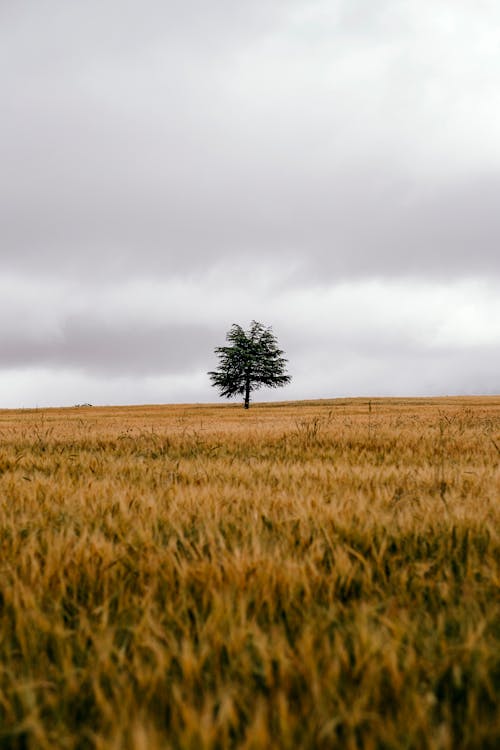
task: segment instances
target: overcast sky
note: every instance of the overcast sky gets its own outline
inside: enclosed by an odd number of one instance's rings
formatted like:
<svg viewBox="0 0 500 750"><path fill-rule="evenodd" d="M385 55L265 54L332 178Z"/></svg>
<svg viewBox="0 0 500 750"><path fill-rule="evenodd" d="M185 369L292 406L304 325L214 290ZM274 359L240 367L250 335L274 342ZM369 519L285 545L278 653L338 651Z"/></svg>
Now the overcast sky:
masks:
<svg viewBox="0 0 500 750"><path fill-rule="evenodd" d="M0 406L217 401L205 372L215 365L213 351L234 321L246 327L253 318L272 326L288 357L293 383L282 391L259 391L258 399L500 392L500 6L496 0L207 0L85 0L0 0Z"/></svg>

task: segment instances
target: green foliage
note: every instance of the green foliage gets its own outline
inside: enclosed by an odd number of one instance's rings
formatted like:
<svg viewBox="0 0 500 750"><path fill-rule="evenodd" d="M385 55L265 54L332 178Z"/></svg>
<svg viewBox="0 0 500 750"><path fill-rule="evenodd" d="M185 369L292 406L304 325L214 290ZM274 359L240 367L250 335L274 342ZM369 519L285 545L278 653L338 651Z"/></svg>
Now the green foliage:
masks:
<svg viewBox="0 0 500 750"><path fill-rule="evenodd" d="M214 386L218 388L221 396L228 398L238 395L243 395L245 408L249 408L250 393L264 386L275 388L283 386L290 382L291 378L286 372L287 361L283 356L284 352L278 347L277 341L271 329L256 321L252 321L249 331L245 332L240 325L233 324L226 337L229 345L215 348L215 352L219 355L219 364L217 369L208 373Z"/></svg>

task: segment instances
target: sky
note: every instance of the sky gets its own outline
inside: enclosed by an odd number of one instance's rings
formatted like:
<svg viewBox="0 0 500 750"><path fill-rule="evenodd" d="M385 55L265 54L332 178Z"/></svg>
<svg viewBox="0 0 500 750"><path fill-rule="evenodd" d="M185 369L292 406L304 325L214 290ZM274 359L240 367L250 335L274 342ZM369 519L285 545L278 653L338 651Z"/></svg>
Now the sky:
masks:
<svg viewBox="0 0 500 750"><path fill-rule="evenodd" d="M494 0L222 0L85 0L0 0L0 407L211 402L219 400L206 373L217 364L214 352L233 322L246 327L255 319L271 326L288 358L292 383L281 391L258 391L257 400L393 395L491 394L500 392L500 5Z"/></svg>

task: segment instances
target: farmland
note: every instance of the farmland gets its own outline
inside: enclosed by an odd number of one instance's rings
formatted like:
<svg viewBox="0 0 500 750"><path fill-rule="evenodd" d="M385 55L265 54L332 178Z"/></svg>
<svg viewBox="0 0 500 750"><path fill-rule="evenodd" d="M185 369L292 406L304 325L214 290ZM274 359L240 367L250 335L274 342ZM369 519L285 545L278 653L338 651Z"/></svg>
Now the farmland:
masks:
<svg viewBox="0 0 500 750"><path fill-rule="evenodd" d="M434 750L500 747L500 397L424 399L360 399L254 405L247 413L239 405L122 407L0 411L0 748L127 750L246 748L428 748Z"/></svg>

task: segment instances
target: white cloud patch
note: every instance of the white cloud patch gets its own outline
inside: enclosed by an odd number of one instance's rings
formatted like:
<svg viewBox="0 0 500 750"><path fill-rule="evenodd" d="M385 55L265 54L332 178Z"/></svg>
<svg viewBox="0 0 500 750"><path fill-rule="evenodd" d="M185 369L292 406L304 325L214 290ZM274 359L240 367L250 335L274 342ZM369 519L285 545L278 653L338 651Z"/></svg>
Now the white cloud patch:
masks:
<svg viewBox="0 0 500 750"><path fill-rule="evenodd" d="M196 401L203 389L204 376L199 373L185 373L178 375L135 377L129 375L117 376L110 378L97 377L70 369L52 369L36 367L27 369L0 371L0 389L2 393L2 400L0 408L38 408L60 406L70 406L89 403L95 405L166 403L191 403Z"/></svg>

